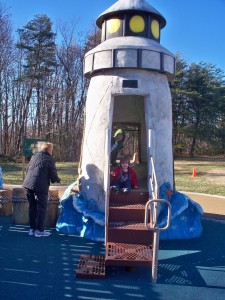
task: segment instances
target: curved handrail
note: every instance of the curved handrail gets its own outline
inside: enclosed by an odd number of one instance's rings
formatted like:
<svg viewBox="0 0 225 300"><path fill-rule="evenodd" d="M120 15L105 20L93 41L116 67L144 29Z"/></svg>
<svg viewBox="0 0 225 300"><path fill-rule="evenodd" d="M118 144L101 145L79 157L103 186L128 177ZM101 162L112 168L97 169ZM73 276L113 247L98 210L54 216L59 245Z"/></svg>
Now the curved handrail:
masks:
<svg viewBox="0 0 225 300"><path fill-rule="evenodd" d="M145 212L145 225L148 230L153 232L153 242L152 249L153 253L152 262L152 283L156 283L157 281L158 258L159 238L160 232L168 229L170 225L171 217L171 206L170 202L164 199L158 199L159 195L157 178L156 173L153 156L152 153L155 148L154 141L153 130L149 128L149 165L150 172L149 177L149 196L153 199L151 199L146 203ZM168 205L168 210L167 223L165 227L161 228L157 227L158 211L158 203L164 203ZM153 209L150 209L150 205L152 205ZM151 220L149 220L149 216L151 216Z"/></svg>
<svg viewBox="0 0 225 300"><path fill-rule="evenodd" d="M145 208L145 225L148 230L153 231L163 231L167 230L170 226L171 218L171 210L172 208L170 202L166 200L162 199L152 199L147 202ZM154 222L153 227L149 226L149 219L148 206L149 206L154 203L157 203L155 204L161 203L165 203L168 207L167 222L166 226L162 228L156 227L157 222L156 221L158 220L154 220ZM154 216L154 211L153 214ZM154 205L153 206L154 208Z"/></svg>
<svg viewBox="0 0 225 300"><path fill-rule="evenodd" d="M151 156L150 155L150 159L151 167L152 171L149 179L150 179L151 192L152 194L153 199L157 199L158 195L158 184L156 174L154 163L153 157Z"/></svg>

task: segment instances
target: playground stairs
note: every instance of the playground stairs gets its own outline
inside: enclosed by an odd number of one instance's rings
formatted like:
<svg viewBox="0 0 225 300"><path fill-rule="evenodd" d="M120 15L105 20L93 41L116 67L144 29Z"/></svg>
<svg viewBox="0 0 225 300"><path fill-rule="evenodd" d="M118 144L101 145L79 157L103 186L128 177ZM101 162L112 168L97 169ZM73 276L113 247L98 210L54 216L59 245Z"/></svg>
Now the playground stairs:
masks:
<svg viewBox="0 0 225 300"><path fill-rule="evenodd" d="M117 266L135 267L136 266L149 266L152 262L152 253L153 233L147 230L144 223L145 219L145 205L149 198L148 192L140 190L132 190L129 194L123 194L110 192L108 222L108 226L106 227L107 233L105 260L106 265Z"/></svg>
<svg viewBox="0 0 225 300"><path fill-rule="evenodd" d="M108 220L108 226L106 226L106 243L105 256L87 255L81 255L80 262L76 271L76 277L85 278L105 278L105 266L126 267L131 268L139 266L140 267L152 266L152 255L153 233L147 230L145 224L145 205L149 198L148 191L139 189L141 190L133 190L129 193L125 194L110 192Z"/></svg>

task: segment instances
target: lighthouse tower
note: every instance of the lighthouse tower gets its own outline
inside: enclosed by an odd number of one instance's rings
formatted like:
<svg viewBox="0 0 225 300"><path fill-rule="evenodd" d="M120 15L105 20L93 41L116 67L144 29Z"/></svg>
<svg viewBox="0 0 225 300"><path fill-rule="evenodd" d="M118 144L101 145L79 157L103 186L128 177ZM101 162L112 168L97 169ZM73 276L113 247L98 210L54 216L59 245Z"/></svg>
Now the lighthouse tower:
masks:
<svg viewBox="0 0 225 300"><path fill-rule="evenodd" d="M98 17L96 23L102 31L102 43L87 53L84 59L84 74L90 81L86 104L86 115L80 174L81 189L87 194L88 199L95 200L101 213L105 211L105 204L109 187L110 151L114 125L119 123L121 127L134 123L137 128L138 151L139 163L146 166L140 176L145 179L151 195L151 190L148 184L148 180L152 173L152 167L151 160L154 159L154 168L159 188L165 182L169 182L173 186L172 124L172 113L171 96L168 82L173 79L175 72L175 56L160 44L161 29L167 24L164 17L145 0L119 0Z"/></svg>

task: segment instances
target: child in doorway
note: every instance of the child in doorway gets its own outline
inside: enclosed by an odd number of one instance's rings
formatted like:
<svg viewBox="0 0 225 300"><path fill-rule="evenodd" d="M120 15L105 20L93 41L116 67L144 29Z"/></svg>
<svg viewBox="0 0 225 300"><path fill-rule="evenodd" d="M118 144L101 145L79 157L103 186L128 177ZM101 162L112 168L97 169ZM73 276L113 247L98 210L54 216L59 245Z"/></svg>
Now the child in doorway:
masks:
<svg viewBox="0 0 225 300"><path fill-rule="evenodd" d="M111 141L111 154L110 158L111 162L111 165L116 166L118 165L116 161L118 154L118 153L123 147L124 140L125 138L125 134L123 130L122 129L118 129L115 133Z"/></svg>
<svg viewBox="0 0 225 300"><path fill-rule="evenodd" d="M126 158L121 159L120 162L120 166L119 166L114 170L116 171L112 171L111 174L114 178L114 183L111 187L110 189L115 192L117 193L120 191L125 194L129 192L131 189L132 188L137 189L139 188L136 174L134 170L129 166L129 159L125 157Z"/></svg>

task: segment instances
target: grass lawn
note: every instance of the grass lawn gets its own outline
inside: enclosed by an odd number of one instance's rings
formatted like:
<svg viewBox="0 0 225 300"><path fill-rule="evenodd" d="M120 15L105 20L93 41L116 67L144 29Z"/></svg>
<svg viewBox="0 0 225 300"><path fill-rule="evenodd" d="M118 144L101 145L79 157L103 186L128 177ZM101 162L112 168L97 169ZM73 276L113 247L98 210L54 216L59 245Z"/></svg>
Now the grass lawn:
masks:
<svg viewBox="0 0 225 300"><path fill-rule="evenodd" d="M8 163L6 164L0 164L0 167L2 167L3 179L4 183L6 184L10 184L21 185L23 181L23 168L22 164ZM63 185L67 186L74 182L77 178L78 174L78 163L72 162L59 162L61 163L56 163L57 171L58 169L58 174L62 181ZM53 185L57 185L59 184L55 184Z"/></svg>
<svg viewBox="0 0 225 300"><path fill-rule="evenodd" d="M208 194L225 196L225 159L202 158L200 159L179 159L174 161L175 169L175 184L176 190L189 192L193 192L204 193ZM192 176L194 167L196 170L197 177Z"/></svg>
<svg viewBox="0 0 225 300"><path fill-rule="evenodd" d="M177 159L174 161L175 177L175 186L177 191L196 192L217 195L225 196L225 159L207 158L202 158L200 159ZM14 184L18 185L22 184L22 164L7 163L9 164L0 164L2 168L3 175L3 179L5 184ZM63 180L63 185L67 186L74 182L77 178L78 174L78 163L72 162L62 162L56 164L59 176ZM196 168L197 177L192 177L193 169Z"/></svg>

